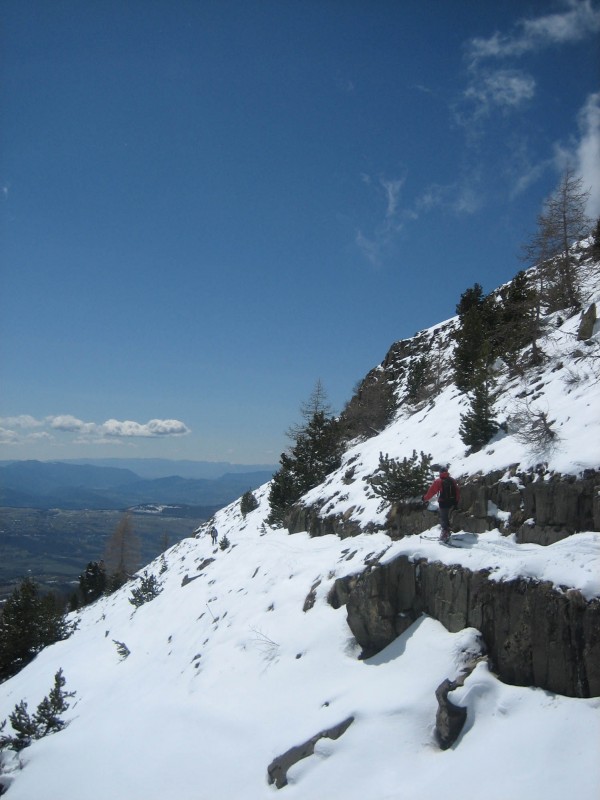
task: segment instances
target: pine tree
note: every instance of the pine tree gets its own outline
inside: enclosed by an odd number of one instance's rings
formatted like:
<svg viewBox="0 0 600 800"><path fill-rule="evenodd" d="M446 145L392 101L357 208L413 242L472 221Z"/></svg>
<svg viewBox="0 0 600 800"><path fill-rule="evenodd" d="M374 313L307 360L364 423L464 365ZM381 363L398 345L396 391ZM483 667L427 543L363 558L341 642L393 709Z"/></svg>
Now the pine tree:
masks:
<svg viewBox="0 0 600 800"><path fill-rule="evenodd" d="M89 562L83 574L79 576L79 584L84 606L93 602L105 593L107 581L106 572L104 561L97 561Z"/></svg>
<svg viewBox="0 0 600 800"><path fill-rule="evenodd" d="M0 681L14 675L34 658L36 654L46 646L67 637L71 633L71 628L66 621L64 612L52 595L41 595L34 580L27 577L13 592L4 605L0 618Z"/></svg>
<svg viewBox="0 0 600 800"><path fill-rule="evenodd" d="M539 321L536 316L536 308L538 300L536 291L532 284L532 279L526 272L520 271L511 282L500 290L500 309L497 329L495 335L497 355L504 359L511 367L515 366L519 352L528 346L532 347L534 359L537 352L537 339L541 332Z"/></svg>
<svg viewBox="0 0 600 800"><path fill-rule="evenodd" d="M426 398L428 394L428 390L433 378L433 374L431 364L429 358L425 355L412 359L409 363L406 380L406 391L405 398L408 403L417 403Z"/></svg>
<svg viewBox="0 0 600 800"><path fill-rule="evenodd" d="M240 501L240 510L244 518L248 513L249 513L257 508L259 504L254 494L251 490L249 490L243 494Z"/></svg>
<svg viewBox="0 0 600 800"><path fill-rule="evenodd" d="M488 339L487 320L484 308L485 299L481 285L476 282L473 287L463 293L456 308L459 319L459 325L455 333L456 345L453 358L454 378L457 387L463 392L467 392L473 387L476 375L489 355L490 348L489 343L485 352L484 347Z"/></svg>
<svg viewBox="0 0 600 800"><path fill-rule="evenodd" d="M35 713L30 715L25 701L20 701L9 716L14 735L3 735L0 739L0 749L8 748L18 752L26 748L35 740L42 738L48 734L62 730L66 724L60 717L69 707L67 700L75 695L74 691L70 693L64 691L65 681L62 668L54 676L54 685L48 696L44 697L39 704ZM1 733L7 724L5 719L0 726Z"/></svg>
<svg viewBox="0 0 600 800"><path fill-rule="evenodd" d="M59 731L63 729L66 723L59 716L65 713L69 706L67 699L73 697L74 693L65 692L64 688L66 681L61 668L54 676L54 685L49 694L40 702L34 715L33 720L37 730L36 738L40 738L50 733Z"/></svg>
<svg viewBox="0 0 600 800"><path fill-rule="evenodd" d="M387 455L380 454L378 470L368 481L374 492L381 497L384 503L389 503L393 505L402 505L414 500L420 500L432 478L431 467L432 456L421 452L419 456L414 449L411 457L404 457L401 461L391 458Z"/></svg>
<svg viewBox="0 0 600 800"><path fill-rule="evenodd" d="M486 376L481 376L477 384L471 393L470 410L461 416L461 420L459 432L461 439L467 446L471 453L478 451L489 442L498 430L498 426L494 414L493 403L494 399L492 391L491 380Z"/></svg>
<svg viewBox="0 0 600 800"><path fill-rule="evenodd" d="M325 476L339 466L343 449L340 423L331 415L321 383L319 380L309 401L300 406L304 424L293 426L288 433L294 443L287 453L283 453L280 460L280 469L274 474L269 495L270 513L267 521L272 525L283 525L290 507L307 491L322 482Z"/></svg>
<svg viewBox="0 0 600 800"><path fill-rule="evenodd" d="M29 714L27 708L27 703L24 701L20 701L9 716L9 720L16 735L9 739L9 747L18 752L30 745L33 740L37 738L37 727L33 719Z"/></svg>
<svg viewBox="0 0 600 800"><path fill-rule="evenodd" d="M139 585L132 589L132 593L128 601L137 608L155 598L161 593L162 589L156 577L148 574L146 569L140 579Z"/></svg>

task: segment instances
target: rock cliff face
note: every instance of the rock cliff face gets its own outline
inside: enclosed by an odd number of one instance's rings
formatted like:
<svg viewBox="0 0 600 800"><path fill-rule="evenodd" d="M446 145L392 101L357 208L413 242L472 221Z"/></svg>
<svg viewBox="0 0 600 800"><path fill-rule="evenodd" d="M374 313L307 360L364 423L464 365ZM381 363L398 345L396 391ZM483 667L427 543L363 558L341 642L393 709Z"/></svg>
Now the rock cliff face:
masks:
<svg viewBox="0 0 600 800"><path fill-rule="evenodd" d="M515 533L519 542L549 545L579 531L600 531L600 470L588 470L580 477L530 472L522 473L512 470L471 477L464 484L461 480L461 502L453 517L453 530L479 533L496 528L508 534ZM307 531L313 536L335 534L343 538L365 532L352 518L352 509L341 515L331 516L323 515L321 507L298 504L291 510L288 522L289 533ZM393 507L390 511L385 528L393 539L426 531L437 523L437 514L419 506L404 508Z"/></svg>
<svg viewBox="0 0 600 800"><path fill-rule="evenodd" d="M482 633L492 667L505 682L520 685L531 685L569 696L587 697L600 695L600 600L587 601L575 590L559 591L550 584L522 579L508 582L492 581L486 571L474 572L461 567L451 567L423 560L411 561L404 555L384 565L373 566L360 575L337 580L328 599L334 607L346 604L348 624L362 648L364 657L374 655L409 627L423 612L438 620L450 631L458 631L465 627L474 627Z"/></svg>

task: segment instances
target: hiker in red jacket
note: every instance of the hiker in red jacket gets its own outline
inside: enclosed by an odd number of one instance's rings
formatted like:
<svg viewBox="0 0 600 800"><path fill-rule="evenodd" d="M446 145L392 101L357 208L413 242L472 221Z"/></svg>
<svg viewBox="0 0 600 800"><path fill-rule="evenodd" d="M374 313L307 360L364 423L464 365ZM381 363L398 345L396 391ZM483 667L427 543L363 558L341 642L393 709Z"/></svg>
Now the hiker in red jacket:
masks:
<svg viewBox="0 0 600 800"><path fill-rule="evenodd" d="M429 502L437 493L438 497L438 505L441 529L440 541L445 543L449 541L450 537L450 519L451 513L457 506L460 499L460 491L456 480L452 478L446 468L441 468L439 472L439 477L435 479L430 487L422 498L423 502Z"/></svg>

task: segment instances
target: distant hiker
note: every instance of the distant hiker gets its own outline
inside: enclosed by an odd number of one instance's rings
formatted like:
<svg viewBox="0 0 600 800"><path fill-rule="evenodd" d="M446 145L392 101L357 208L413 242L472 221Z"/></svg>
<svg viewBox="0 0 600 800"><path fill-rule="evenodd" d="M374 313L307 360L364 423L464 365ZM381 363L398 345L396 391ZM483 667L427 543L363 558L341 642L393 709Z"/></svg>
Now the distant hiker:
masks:
<svg viewBox="0 0 600 800"><path fill-rule="evenodd" d="M218 535L218 531L216 527L214 526L213 525L210 531L212 543L214 545L218 544L217 543Z"/></svg>
<svg viewBox="0 0 600 800"><path fill-rule="evenodd" d="M450 519L451 513L457 506L460 499L460 491L456 480L452 478L446 468L441 468L439 472L439 477L435 479L433 483L422 498L423 502L428 502L437 494L441 530L440 541L444 542L448 542L450 538Z"/></svg>

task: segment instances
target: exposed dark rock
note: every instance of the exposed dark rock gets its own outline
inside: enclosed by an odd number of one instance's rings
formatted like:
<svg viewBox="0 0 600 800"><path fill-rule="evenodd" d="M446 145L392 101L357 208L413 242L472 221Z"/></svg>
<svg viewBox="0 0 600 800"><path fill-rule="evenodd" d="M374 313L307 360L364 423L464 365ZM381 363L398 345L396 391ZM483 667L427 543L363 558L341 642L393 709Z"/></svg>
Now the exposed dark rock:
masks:
<svg viewBox="0 0 600 800"><path fill-rule="evenodd" d="M453 704L448 698L449 692L457 688L459 683L445 679L436 691L436 696L438 703L438 710L436 716L436 737L441 749L445 750L452 746L458 738L466 721L467 715L467 709L463 707Z"/></svg>
<svg viewBox="0 0 600 800"><path fill-rule="evenodd" d="M339 738L348 728L355 719L351 716L338 724L317 734L302 744L291 748L283 754L274 759L268 767L268 780L269 784L275 784L276 788L280 789L287 785L287 771L299 761L313 754L316 744L320 739L325 738L334 740Z"/></svg>
<svg viewBox="0 0 600 800"><path fill-rule="evenodd" d="M313 584L305 600L303 607L303 611L306 612L314 607L316 600L316 588L321 584L321 580L319 577Z"/></svg>
<svg viewBox="0 0 600 800"><path fill-rule="evenodd" d="M584 312L582 314L577 337L578 341L587 341L594 335L594 327L597 319L596 304L592 303L590 307Z"/></svg>
<svg viewBox="0 0 600 800"><path fill-rule="evenodd" d="M195 575L191 577L187 574L183 577L181 584L182 588L183 587L187 585L202 576L199 575Z"/></svg>
<svg viewBox="0 0 600 800"><path fill-rule="evenodd" d="M473 477L462 483L460 503L452 518L452 529L473 533L481 533L496 528L505 533L516 533L517 541L549 545L580 531L600 531L600 470L586 470L583 476L538 473L534 472L518 473L514 469L506 471L497 471ZM292 509L289 521L289 532L293 533L306 530L313 536L335 534L343 538L364 532L359 523L351 519L353 508L338 516L322 516L327 500L317 506L307 507L299 504ZM385 528L392 539L420 533L433 527L438 521L437 513L429 511L420 505L391 507Z"/></svg>
<svg viewBox="0 0 600 800"><path fill-rule="evenodd" d="M319 536L333 534L341 538L345 538L358 535L364 531L359 523L350 519L354 508L349 509L344 514L332 515L323 514L323 505L307 507L301 504L297 504L291 508L286 520L286 526L291 534L306 531L312 536Z"/></svg>
<svg viewBox="0 0 600 800"><path fill-rule="evenodd" d="M357 580L357 576L351 575L336 579L328 594L328 602L335 610L347 604L347 599Z"/></svg>
<svg viewBox="0 0 600 800"><path fill-rule="evenodd" d="M438 620L450 631L456 632L466 627L474 627L482 633L492 667L505 682L520 685L531 685L569 696L583 697L600 696L600 600L586 601L577 590L559 591L548 582L536 582L524 579L503 582L490 580L486 571L473 572L460 566L450 566L424 560L412 561L405 556L368 570L356 577L353 585L346 584L348 625L363 650L362 657L369 657L380 651L411 625L423 612Z"/></svg>

